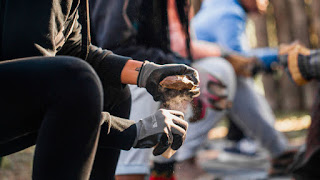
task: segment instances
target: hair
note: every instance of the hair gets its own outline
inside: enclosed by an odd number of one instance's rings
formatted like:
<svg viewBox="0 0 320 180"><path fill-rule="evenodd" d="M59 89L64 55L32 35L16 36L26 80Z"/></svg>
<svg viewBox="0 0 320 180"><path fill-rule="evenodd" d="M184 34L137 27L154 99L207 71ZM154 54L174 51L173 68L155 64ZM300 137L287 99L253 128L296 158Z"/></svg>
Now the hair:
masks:
<svg viewBox="0 0 320 180"><path fill-rule="evenodd" d="M140 6L139 24L138 37L138 41L148 46L157 47L162 49L166 52L170 52L170 46L169 29L167 7L167 0L143 0ZM192 57L190 47L189 21L189 13L190 5L189 0L175 0L178 11L179 19L183 27L184 32L186 37L186 49L188 54L188 58L192 61Z"/></svg>
<svg viewBox="0 0 320 180"><path fill-rule="evenodd" d="M176 5L177 7L180 20L181 23L184 29L186 37L186 45L188 56L189 59L192 60L192 57L190 47L190 41L189 24L189 16L190 4L191 4L189 0L176 0Z"/></svg>

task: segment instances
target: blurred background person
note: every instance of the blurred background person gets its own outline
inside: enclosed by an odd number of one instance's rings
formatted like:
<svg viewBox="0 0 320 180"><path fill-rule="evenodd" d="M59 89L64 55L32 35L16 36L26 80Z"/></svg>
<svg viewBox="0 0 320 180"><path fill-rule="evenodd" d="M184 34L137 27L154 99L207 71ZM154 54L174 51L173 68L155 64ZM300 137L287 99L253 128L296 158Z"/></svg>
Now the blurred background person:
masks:
<svg viewBox="0 0 320 180"><path fill-rule="evenodd" d="M261 68L265 71L272 71L272 65L278 62L278 49L272 48L265 48L251 49L249 45L249 41L246 33L247 13L265 13L268 4L268 0L227 0L223 1L215 0L204 0L199 11L192 20L192 25L193 26L197 39L216 43L223 47L236 51L243 55L257 57L261 63ZM233 106L228 117L234 122L238 122L235 120L241 118L251 119L253 122L257 119L264 119L272 127L275 121L275 117L268 103L264 97L254 90L254 82L252 78L247 78L237 77L237 87L238 87ZM275 159L281 159L281 155L284 151L286 145L284 138L281 138L283 144L279 144L277 147L276 153L271 153L274 160L269 173L273 175L285 173L276 162L282 162ZM244 140L235 139L238 140L234 147L224 149L228 152L251 155L254 151L246 152L246 146L240 145ZM251 138L255 139L250 130L242 132ZM241 124L236 124L242 129L245 127ZM255 99L248 100L249 96L255 97ZM276 135L272 138L278 138ZM283 168L286 165L282 164ZM251 92L248 94L245 92ZM244 101L246 105L243 105ZM259 105L255 104L259 102Z"/></svg>
<svg viewBox="0 0 320 180"><path fill-rule="evenodd" d="M190 39L189 35L188 14L185 10L189 8L186 1L165 1L161 2L155 1L121 1L101 0L94 0L91 5L94 40L101 46L110 48L116 53L141 58L152 59L160 63L185 63L190 64L190 58L195 60L193 66L202 71L201 80L203 89L202 98L198 99L202 106L202 117L195 118L196 120L203 119L207 119L194 125L190 124L188 138L191 143L185 143L186 151L177 154L184 160L189 159L193 159L197 149L205 140L206 135L211 128L221 119L232 102L236 87L234 68L239 76L252 76L251 67L260 63L254 58L246 58L235 53L230 50L226 51L218 46L208 43ZM147 153L122 152L117 170L118 178L144 178L144 175L149 173L149 157L144 155ZM257 130L252 133L258 137L268 150L275 154L283 152L286 147L285 139L278 134L270 123L263 118L258 118L247 127ZM131 87L133 102L131 117L137 116L138 119L143 113L155 111L159 106L146 93ZM155 166L166 167L172 167L166 169L170 172L167 178L171 178L173 162L168 162L164 163L160 160ZM217 92L211 93L208 84L212 84L212 86L222 90L223 94ZM166 173L157 172L153 178L162 178L157 176ZM106 18L106 12L111 14L115 18ZM241 120L245 125L247 118L242 118ZM224 56L227 60L217 57L217 56ZM194 164L193 168L200 168ZM261 129L257 129L257 123ZM108 41L111 37L112 41Z"/></svg>
<svg viewBox="0 0 320 180"><path fill-rule="evenodd" d="M262 60L263 62L264 69L271 71L270 67L273 62L277 61L277 49L265 48L261 48L252 50L249 45L249 40L246 36L247 13L265 13L268 4L268 0L246 0L220 1L208 0L203 2L200 10L197 15L193 20L193 25L198 39L207 41L214 42L228 49L231 49L248 56L255 56ZM256 146L252 139L253 138L246 138L243 133L233 121L230 122L229 132L227 136L229 140L235 141L233 147L228 147L224 149L228 152L251 156L256 154ZM251 144L251 148L245 148L248 147L241 144L246 143ZM232 120L232 113L228 117Z"/></svg>
<svg viewBox="0 0 320 180"><path fill-rule="evenodd" d="M320 172L315 168L319 166L320 152L320 113L319 86L317 90L318 91L317 96L315 100L312 112L312 121L309 129L308 134L306 141L306 145L301 148L294 161L288 170L293 174L296 180L307 180L318 179L320 176ZM294 43L289 46L282 48L281 52L280 61L294 83L300 86L304 85L313 80L320 81L320 49L313 50L307 49L302 45L298 43Z"/></svg>

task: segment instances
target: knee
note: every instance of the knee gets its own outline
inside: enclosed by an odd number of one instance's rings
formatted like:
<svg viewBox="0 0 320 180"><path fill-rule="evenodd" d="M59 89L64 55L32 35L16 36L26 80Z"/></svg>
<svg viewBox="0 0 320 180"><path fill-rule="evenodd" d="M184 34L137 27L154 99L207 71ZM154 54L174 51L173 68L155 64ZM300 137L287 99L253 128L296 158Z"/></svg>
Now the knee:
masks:
<svg viewBox="0 0 320 180"><path fill-rule="evenodd" d="M54 81L51 86L54 90L54 98L58 98L58 100L80 109L85 109L91 111L95 111L101 113L102 109L102 99L103 95L102 86L99 79L97 75L93 69L89 64L82 60L77 58L71 57L61 56L56 58L53 66L56 68Z"/></svg>
<svg viewBox="0 0 320 180"><path fill-rule="evenodd" d="M53 58L55 58L54 62L52 62L53 66L54 67L60 70L58 70L61 76L72 77L81 77L82 74L90 74L94 79L98 78L93 68L85 61L79 58L68 56L58 56Z"/></svg>
<svg viewBox="0 0 320 180"><path fill-rule="evenodd" d="M234 98L235 93L236 89L236 75L234 70L231 64L226 60L222 58L218 57L208 57L210 58L205 58L193 64L193 67L196 68L199 72L200 77L200 81L202 81L205 86L204 89L208 88L207 87L206 83L210 82L209 81L209 79L205 77L207 76L212 76L219 81L226 87L228 94L228 99L232 101Z"/></svg>
<svg viewBox="0 0 320 180"><path fill-rule="evenodd" d="M55 64L54 65L57 70L56 71L56 76L58 76L62 79L59 80L66 83L77 84L77 83L81 84L90 83L94 82L95 86L99 86L95 88L102 90L101 89L101 84L99 79L96 73L92 67L86 62L85 61L75 57L65 56L58 56L57 58L56 56Z"/></svg>
<svg viewBox="0 0 320 180"><path fill-rule="evenodd" d="M226 60L222 58L216 57L206 58L199 61L193 64L193 67L198 70L200 79L200 85L201 93L200 98L202 98L202 101L205 102L211 107L218 110L223 109L230 107L235 95L236 87L236 76L233 68L231 64Z"/></svg>

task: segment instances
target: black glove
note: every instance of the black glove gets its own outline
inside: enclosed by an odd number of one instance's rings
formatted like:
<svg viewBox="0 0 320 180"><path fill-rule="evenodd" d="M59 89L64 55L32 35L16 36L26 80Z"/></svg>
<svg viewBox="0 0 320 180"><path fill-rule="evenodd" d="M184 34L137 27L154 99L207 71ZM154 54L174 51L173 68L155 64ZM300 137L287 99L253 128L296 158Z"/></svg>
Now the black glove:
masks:
<svg viewBox="0 0 320 180"><path fill-rule="evenodd" d="M180 148L184 141L186 136L186 131L188 127L188 123L183 120L184 116L182 112L178 111L161 109L154 114L146 118L142 119L136 123L137 129L137 136L133 145L134 148L150 148L156 146L156 147L153 151L153 155L159 155L165 152L171 145L172 150L176 150Z"/></svg>
<svg viewBox="0 0 320 180"><path fill-rule="evenodd" d="M145 61L142 66L140 70L137 82L138 87L145 87L147 90L153 97L155 101L164 100L163 94L164 93L160 91L160 84L159 86L160 81L164 79L165 77L173 75L185 75L189 77L189 79L193 81L195 85L199 85L199 77L198 72L194 69L188 66L182 64L178 64L158 65L156 64L151 62ZM197 92L192 92L193 95L196 96L200 93L198 89Z"/></svg>

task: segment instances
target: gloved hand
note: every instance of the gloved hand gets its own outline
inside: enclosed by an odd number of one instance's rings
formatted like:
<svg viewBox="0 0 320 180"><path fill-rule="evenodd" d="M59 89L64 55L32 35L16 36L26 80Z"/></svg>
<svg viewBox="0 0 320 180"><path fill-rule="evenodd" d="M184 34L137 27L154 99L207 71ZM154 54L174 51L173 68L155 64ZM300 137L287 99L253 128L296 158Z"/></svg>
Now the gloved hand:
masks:
<svg viewBox="0 0 320 180"><path fill-rule="evenodd" d="M179 111L160 109L154 114L146 118L142 119L136 123L137 129L137 136L133 145L134 148L150 148L156 146L156 148L152 151L155 156L163 153L171 146L172 150L176 150L180 148L184 141L186 136L186 131L188 127L188 123L184 119L184 114Z"/></svg>
<svg viewBox="0 0 320 180"><path fill-rule="evenodd" d="M164 79L165 77L173 75L185 75L189 77L189 79L193 81L195 85L199 85L199 77L198 72L194 69L188 66L181 64L177 64L159 65L151 62L145 61L142 66L139 72L137 83L138 87L145 87L147 90L153 97L155 101L164 100L163 93L160 89L160 84L159 86L160 81ZM196 90L198 91L190 91L190 93L194 96L196 96L200 94L199 89Z"/></svg>

